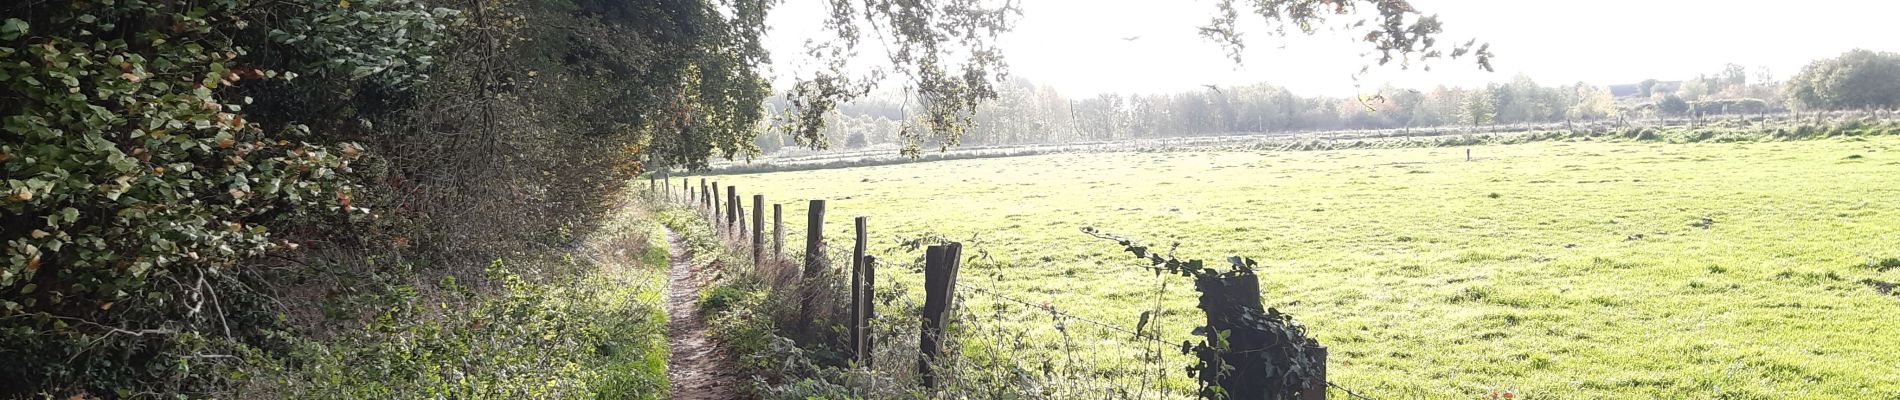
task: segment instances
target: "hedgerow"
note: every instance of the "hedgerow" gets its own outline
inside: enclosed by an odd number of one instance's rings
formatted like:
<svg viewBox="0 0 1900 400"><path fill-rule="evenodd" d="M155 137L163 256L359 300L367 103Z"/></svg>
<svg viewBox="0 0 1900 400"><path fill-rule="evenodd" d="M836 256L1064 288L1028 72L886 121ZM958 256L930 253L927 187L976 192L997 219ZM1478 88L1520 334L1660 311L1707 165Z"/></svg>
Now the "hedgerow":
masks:
<svg viewBox="0 0 1900 400"><path fill-rule="evenodd" d="M763 22L725 15L700 2L350 0L82 0L0 2L0 244L0 396L218 395L237 388L269 394L259 376L289 376L280 385L339 377L303 370L324 365L395 363L429 373L375 375L345 368L352 388L419 388L473 354L527 354L535 342L503 342L494 348L448 346L438 358L406 359L398 351L354 352L394 342L506 331L422 326L530 293L580 293L585 269L540 268L599 233L627 179L643 168L641 154L678 163L746 152L741 135L760 119L758 110L705 104L758 104L765 91L742 35ZM545 373L589 385L657 378L656 371L555 370ZM550 350L524 358L476 358L501 363L564 359L569 353ZM476 397L524 393L511 384L458 393ZM591 340L584 330L561 330L555 340ZM508 285L509 275L524 276L533 288ZM323 358L349 348L361 358ZM422 393L347 390L327 393Z"/></svg>

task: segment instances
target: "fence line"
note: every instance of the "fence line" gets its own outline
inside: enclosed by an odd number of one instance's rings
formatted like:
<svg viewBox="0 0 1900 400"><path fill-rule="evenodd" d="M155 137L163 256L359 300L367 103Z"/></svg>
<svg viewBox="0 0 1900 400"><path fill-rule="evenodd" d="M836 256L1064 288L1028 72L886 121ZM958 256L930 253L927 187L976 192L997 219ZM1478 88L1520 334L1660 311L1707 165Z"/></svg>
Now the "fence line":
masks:
<svg viewBox="0 0 1900 400"><path fill-rule="evenodd" d="M1174 347L1153 330L1161 316L1166 282L1157 285L1154 309L1143 313L1143 321L1133 328L1063 311L1052 305L1024 300L992 288L956 284L960 243L939 238L940 244L928 246L924 260L925 304L920 307L902 294L902 285L894 287L909 309L922 309L922 315L901 314L924 321L917 334L916 374L929 390L964 389L963 382L986 380L1039 387L1039 392L1024 392L1036 397L1076 390L1101 394L1101 398L1147 398L1150 393L1160 398L1185 394L1167 387L1167 349ZM665 176L666 182L649 181L649 195L684 208L706 219L717 238L734 251L750 257L756 269L768 258L778 265L799 268L783 252L781 204L773 203L772 255L765 254L764 194L753 194L751 222L746 220L743 198L735 185L726 185L722 194L720 182L701 179L700 191L695 192L684 176L679 193L672 192L671 176ZM874 343L908 343L900 338L877 338L875 327L896 327L890 334L903 335L903 324L872 323L888 319L875 313L875 256L866 253L865 218L858 216L851 259L849 312L843 324L851 347L843 352L861 368L873 368ZM1036 381L1025 367L1036 363L1023 361L1024 338L1044 338L1051 334L1020 322L1029 320L1005 318L999 306L993 320L982 321L977 313L957 310L972 292L996 301L1022 305L1051 319L1061 354L1031 352L1029 356L1040 356L1044 381ZM796 280L816 279L832 268L827 249L837 248L824 242L825 199L810 200L803 270L786 271ZM978 344L989 338L992 351L975 353L985 359L943 351L966 344L948 337L959 331L947 329L953 322L968 329ZM1118 341L1123 344L1093 340L1080 344L1071 331L1070 320L1108 333L1094 338ZM1328 387L1339 389L1355 399L1367 398L1330 381L1316 380L1317 388L1303 392L1302 399L1323 399ZM814 304L801 304L802 316L796 320L801 332L811 327ZM1131 366L1114 360L1134 361L1133 373L1105 374L1101 371ZM878 363L898 377L905 373L900 363ZM1090 357L1086 364L1076 358L1078 349ZM1101 362L1111 362L1120 367L1103 368ZM980 390L1005 390L984 385ZM1053 366L1064 365L1059 376Z"/></svg>

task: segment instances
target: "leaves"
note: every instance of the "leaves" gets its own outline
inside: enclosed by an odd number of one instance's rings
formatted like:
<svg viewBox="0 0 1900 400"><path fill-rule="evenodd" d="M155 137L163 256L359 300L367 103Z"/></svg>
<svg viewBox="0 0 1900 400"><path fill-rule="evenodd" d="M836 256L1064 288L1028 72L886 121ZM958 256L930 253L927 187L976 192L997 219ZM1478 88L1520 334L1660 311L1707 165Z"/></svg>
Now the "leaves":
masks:
<svg viewBox="0 0 1900 400"><path fill-rule="evenodd" d="M1187 368L1187 376L1199 379L1201 397L1206 398L1223 398L1238 389L1223 387L1236 369L1235 363L1258 363L1246 365L1250 370L1265 371L1265 381L1238 383L1251 386L1245 390L1262 390L1273 398L1290 398L1302 391L1318 371L1314 357L1307 352L1308 347L1316 342L1307 336L1305 329L1290 316L1272 308L1263 311L1252 307L1232 307L1210 300L1226 296L1221 291L1232 290L1227 284L1228 279L1253 279L1259 264L1250 258L1231 256L1226 259L1230 267L1226 272L1206 267L1201 260L1178 260L1170 251L1166 256L1155 254L1131 240L1102 232L1092 227L1084 227L1081 231L1091 236L1116 242L1138 258L1148 262L1150 269L1195 278L1196 290L1202 292L1200 308L1209 315L1209 321L1221 321L1231 327L1223 330L1212 324L1193 327L1191 334L1202 337L1200 342L1184 341L1181 346L1182 353L1196 356L1197 362ZM1272 339L1261 348L1258 344L1243 351L1232 351L1235 330L1247 331L1250 337ZM1139 333L1150 322L1151 314L1144 311L1136 329Z"/></svg>
<svg viewBox="0 0 1900 400"><path fill-rule="evenodd" d="M17 39L28 31L29 27L28 23L17 18L6 18L4 22L0 22L0 40L7 40L9 41Z"/></svg>

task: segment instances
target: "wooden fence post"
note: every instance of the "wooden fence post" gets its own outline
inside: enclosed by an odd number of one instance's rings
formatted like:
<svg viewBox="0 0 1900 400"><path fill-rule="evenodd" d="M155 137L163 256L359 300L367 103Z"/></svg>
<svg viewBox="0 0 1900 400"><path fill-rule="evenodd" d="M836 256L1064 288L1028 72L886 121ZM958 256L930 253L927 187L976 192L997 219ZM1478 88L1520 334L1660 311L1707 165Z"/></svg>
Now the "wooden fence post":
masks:
<svg viewBox="0 0 1900 400"><path fill-rule="evenodd" d="M1306 349L1310 352L1318 365L1317 375L1308 384L1308 390L1301 392L1300 400L1325 400L1327 396L1327 364L1328 352L1326 346L1314 344Z"/></svg>
<svg viewBox="0 0 1900 400"><path fill-rule="evenodd" d="M782 259L783 226L782 219L782 204L773 204L773 259Z"/></svg>
<svg viewBox="0 0 1900 400"><path fill-rule="evenodd" d="M857 328L858 336L856 352L860 367L867 368L872 367L873 357L873 336L871 332L871 321L875 319L875 268L876 260L874 256L867 255L862 257L863 273L863 292L861 296L861 306L853 311L860 316L861 325Z"/></svg>
<svg viewBox="0 0 1900 400"><path fill-rule="evenodd" d="M855 241L851 260L852 266L850 282L851 296L850 306L851 322L849 329L850 353L853 358L859 360L860 366L866 355L862 353L865 323L863 310L867 301L864 297L865 290L864 277L864 262L866 247L867 234L866 230L868 217L859 216L854 219Z"/></svg>
<svg viewBox="0 0 1900 400"><path fill-rule="evenodd" d="M728 234L737 234L735 227L738 212L738 206L739 198L736 192L736 187L731 185L726 186L727 204L725 224Z"/></svg>
<svg viewBox="0 0 1900 400"><path fill-rule="evenodd" d="M932 367L943 358L943 335L954 300L955 283L960 261L960 244L953 242L943 245L934 245L927 248L925 262L925 283L926 297L922 312L918 368L924 386L928 389L936 389L937 379Z"/></svg>
<svg viewBox="0 0 1900 400"><path fill-rule="evenodd" d="M808 278L815 276L823 270L826 259L822 249L825 200L810 200L808 211L808 217L803 276Z"/></svg>
<svg viewBox="0 0 1900 400"><path fill-rule="evenodd" d="M761 266L764 260L763 255L763 235L757 234L763 230L763 223L764 197L761 193L753 195L752 226L753 235L751 237L752 253L755 268Z"/></svg>
<svg viewBox="0 0 1900 400"><path fill-rule="evenodd" d="M1207 315L1208 326L1215 332L1230 332L1228 349L1237 349L1220 355L1226 364L1238 367L1215 383L1227 391L1229 400L1263 400L1271 397L1262 384L1275 375L1267 371L1266 353L1242 351L1238 349L1262 349L1283 338L1275 338L1244 320L1244 316L1264 314L1258 276L1251 274L1233 276L1197 278L1195 283L1200 294L1199 306ZM1325 399L1324 348L1315 344L1307 349L1318 352L1319 376L1309 383L1309 390L1301 391L1300 400Z"/></svg>
<svg viewBox="0 0 1900 400"><path fill-rule="evenodd" d="M716 237L720 232L721 204L720 187L717 181L712 181L712 192L711 223Z"/></svg>

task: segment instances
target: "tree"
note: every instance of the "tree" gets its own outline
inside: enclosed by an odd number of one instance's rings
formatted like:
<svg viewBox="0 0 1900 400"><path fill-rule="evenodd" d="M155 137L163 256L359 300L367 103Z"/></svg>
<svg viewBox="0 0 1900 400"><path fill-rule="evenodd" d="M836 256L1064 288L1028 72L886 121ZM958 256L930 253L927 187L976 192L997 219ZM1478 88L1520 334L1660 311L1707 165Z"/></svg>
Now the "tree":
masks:
<svg viewBox="0 0 1900 400"><path fill-rule="evenodd" d="M1784 91L1793 105L1809 109L1839 110L1875 107L1880 108L1900 108L1900 54L1856 49L1834 58L1818 60L1810 64L1787 82Z"/></svg>
<svg viewBox="0 0 1900 400"><path fill-rule="evenodd" d="M1492 84L1490 88L1473 91L1465 96L1459 110L1460 119L1474 126L1481 126L1493 123L1497 115L1497 104L1496 93L1501 92L1501 87Z"/></svg>
<svg viewBox="0 0 1900 400"><path fill-rule="evenodd" d="M1690 108L1689 102L1677 94L1671 93L1662 95L1656 103L1658 111L1667 115L1680 115L1686 113Z"/></svg>

